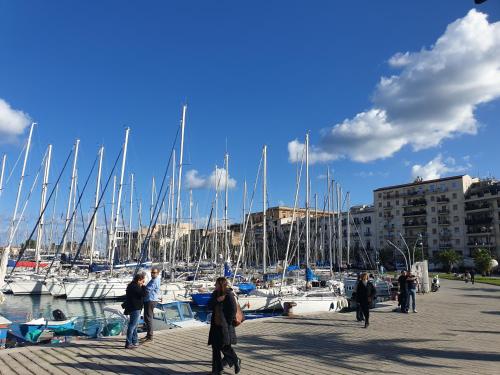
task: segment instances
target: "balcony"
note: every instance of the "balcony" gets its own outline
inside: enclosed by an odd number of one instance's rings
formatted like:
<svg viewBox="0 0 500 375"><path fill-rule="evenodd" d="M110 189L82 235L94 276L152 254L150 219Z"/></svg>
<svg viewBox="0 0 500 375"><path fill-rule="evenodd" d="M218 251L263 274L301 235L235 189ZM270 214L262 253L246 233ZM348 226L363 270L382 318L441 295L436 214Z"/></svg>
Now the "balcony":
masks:
<svg viewBox="0 0 500 375"><path fill-rule="evenodd" d="M452 248L452 244L450 243L440 243L439 246L440 249L450 249Z"/></svg>
<svg viewBox="0 0 500 375"><path fill-rule="evenodd" d="M466 203L465 207L465 211L473 211L484 210L488 210L492 208L490 204L486 202L482 203Z"/></svg>
<svg viewBox="0 0 500 375"><path fill-rule="evenodd" d="M450 201L450 199L445 197L438 197L437 199L436 197L436 202L439 203L449 203Z"/></svg>
<svg viewBox="0 0 500 375"><path fill-rule="evenodd" d="M420 210L405 212L401 215L405 217L414 216L426 216L427 212L425 209L420 209Z"/></svg>
<svg viewBox="0 0 500 375"><path fill-rule="evenodd" d="M488 225L492 223L493 218L489 216L485 216L487 217L470 218L466 219L465 222L466 225Z"/></svg>
<svg viewBox="0 0 500 375"><path fill-rule="evenodd" d="M487 248L496 247L496 244L492 243L472 243L470 242L466 244L468 245L466 246L470 247L479 248L483 247Z"/></svg>
<svg viewBox="0 0 500 375"><path fill-rule="evenodd" d="M388 206L384 206L383 209L386 210L392 210L393 208L393 206L389 206L391 205Z"/></svg>
<svg viewBox="0 0 500 375"><path fill-rule="evenodd" d="M422 198L418 199L412 199L414 200L409 199L403 206L404 207L412 207L421 206L425 206L427 203L426 199Z"/></svg>
<svg viewBox="0 0 500 375"><path fill-rule="evenodd" d="M366 224L371 224L372 221L370 217L366 218L363 218L363 223Z"/></svg>
<svg viewBox="0 0 500 375"><path fill-rule="evenodd" d="M423 221L408 221L404 223L403 226L408 227L425 227L427 226L427 222Z"/></svg>
<svg viewBox="0 0 500 375"><path fill-rule="evenodd" d="M451 212L447 209L440 209L442 210L438 210L437 213L440 215L449 215L450 213Z"/></svg>
<svg viewBox="0 0 500 375"><path fill-rule="evenodd" d="M363 236L368 237L372 236L372 233L370 232L365 232L364 231Z"/></svg>
<svg viewBox="0 0 500 375"><path fill-rule="evenodd" d="M447 220L438 220L438 225L447 226L447 225L451 225L451 222Z"/></svg>

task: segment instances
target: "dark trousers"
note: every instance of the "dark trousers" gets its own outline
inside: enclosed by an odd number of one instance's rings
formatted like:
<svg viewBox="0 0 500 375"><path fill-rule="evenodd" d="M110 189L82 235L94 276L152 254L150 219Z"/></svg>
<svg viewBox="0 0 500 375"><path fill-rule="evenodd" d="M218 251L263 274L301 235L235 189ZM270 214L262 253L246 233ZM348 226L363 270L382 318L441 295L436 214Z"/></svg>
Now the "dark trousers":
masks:
<svg viewBox="0 0 500 375"><path fill-rule="evenodd" d="M356 319L359 321L365 320L364 319L363 313L361 308L361 304L357 303L356 304Z"/></svg>
<svg viewBox="0 0 500 375"><path fill-rule="evenodd" d="M221 348L216 346L212 345L212 373L218 373L224 370L223 369L221 353L224 355L224 358L231 367L237 362L238 358L234 350L231 345L226 345Z"/></svg>
<svg viewBox="0 0 500 375"><path fill-rule="evenodd" d="M366 302L367 303L363 302L364 303L360 303L361 310L364 316L365 321L365 325L368 325L369 323L369 313L370 303Z"/></svg>
<svg viewBox="0 0 500 375"><path fill-rule="evenodd" d="M155 301L144 302L144 319L147 336L145 337L152 338L153 336L153 323L154 309L158 303Z"/></svg>
<svg viewBox="0 0 500 375"><path fill-rule="evenodd" d="M407 307L407 300L408 296L407 295L407 290L401 290L399 297L399 303L401 307L401 312L405 312L408 310Z"/></svg>
<svg viewBox="0 0 500 375"><path fill-rule="evenodd" d="M473 285L475 281L475 275L473 274L471 274L471 281Z"/></svg>

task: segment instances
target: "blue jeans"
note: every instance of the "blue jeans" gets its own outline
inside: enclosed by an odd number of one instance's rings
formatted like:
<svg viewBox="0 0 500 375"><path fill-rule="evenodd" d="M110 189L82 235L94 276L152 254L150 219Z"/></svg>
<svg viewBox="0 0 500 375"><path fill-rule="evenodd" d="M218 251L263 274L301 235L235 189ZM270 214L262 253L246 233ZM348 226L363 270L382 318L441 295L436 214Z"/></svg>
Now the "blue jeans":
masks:
<svg viewBox="0 0 500 375"><path fill-rule="evenodd" d="M412 308L414 312L416 309L416 289L408 289L407 294L406 306L406 310L409 310L410 302L410 296L412 300Z"/></svg>
<svg viewBox="0 0 500 375"><path fill-rule="evenodd" d="M138 344L137 326L139 321L141 310L135 310L130 312L129 318L129 322L127 330L126 343L126 345L134 345Z"/></svg>

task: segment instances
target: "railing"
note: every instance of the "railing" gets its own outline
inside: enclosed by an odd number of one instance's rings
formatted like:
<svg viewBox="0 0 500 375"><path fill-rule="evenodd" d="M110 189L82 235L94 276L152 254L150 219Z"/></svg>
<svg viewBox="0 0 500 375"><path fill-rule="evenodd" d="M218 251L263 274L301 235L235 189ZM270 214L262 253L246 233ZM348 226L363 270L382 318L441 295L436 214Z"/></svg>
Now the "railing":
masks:
<svg viewBox="0 0 500 375"><path fill-rule="evenodd" d="M405 212L401 215L404 216L417 216L426 215L427 213L428 212L424 209L420 210L419 210L411 212Z"/></svg>
<svg viewBox="0 0 500 375"><path fill-rule="evenodd" d="M405 226L409 227L412 226L427 226L427 222L416 222L410 221L412 222L406 222L402 225Z"/></svg>
<svg viewBox="0 0 500 375"><path fill-rule="evenodd" d="M436 200L437 203L446 203L450 202L450 199L445 197L438 197Z"/></svg>
<svg viewBox="0 0 500 375"><path fill-rule="evenodd" d="M492 208L490 204L486 203L480 204L476 204L466 203L465 207L465 211L477 210L482 209L490 209Z"/></svg>
<svg viewBox="0 0 500 375"><path fill-rule="evenodd" d="M451 212L447 209L445 210L439 210L437 211L439 215L440 214L448 214Z"/></svg>
<svg viewBox="0 0 500 375"><path fill-rule="evenodd" d="M493 218L491 217L481 217L483 218L466 219L465 222L466 225L474 225L489 224L492 222Z"/></svg>
<svg viewBox="0 0 500 375"><path fill-rule="evenodd" d="M442 221L438 221L438 225L450 225L451 223L450 221L446 220L440 220Z"/></svg>

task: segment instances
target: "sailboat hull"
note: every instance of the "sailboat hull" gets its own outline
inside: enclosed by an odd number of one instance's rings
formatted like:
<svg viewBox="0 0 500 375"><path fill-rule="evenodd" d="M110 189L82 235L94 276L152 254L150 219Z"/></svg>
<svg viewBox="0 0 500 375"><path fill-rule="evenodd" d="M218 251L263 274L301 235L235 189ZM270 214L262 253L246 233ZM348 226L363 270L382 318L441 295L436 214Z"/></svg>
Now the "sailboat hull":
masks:
<svg viewBox="0 0 500 375"><path fill-rule="evenodd" d="M51 294L49 290L43 281L35 280L16 280L9 283L11 290L14 295L46 295Z"/></svg>
<svg viewBox="0 0 500 375"><path fill-rule="evenodd" d="M101 281L81 282L65 282L64 287L67 300L92 300L115 299L119 299L125 297L126 293L126 288L129 282L121 281L111 281L99 280Z"/></svg>

